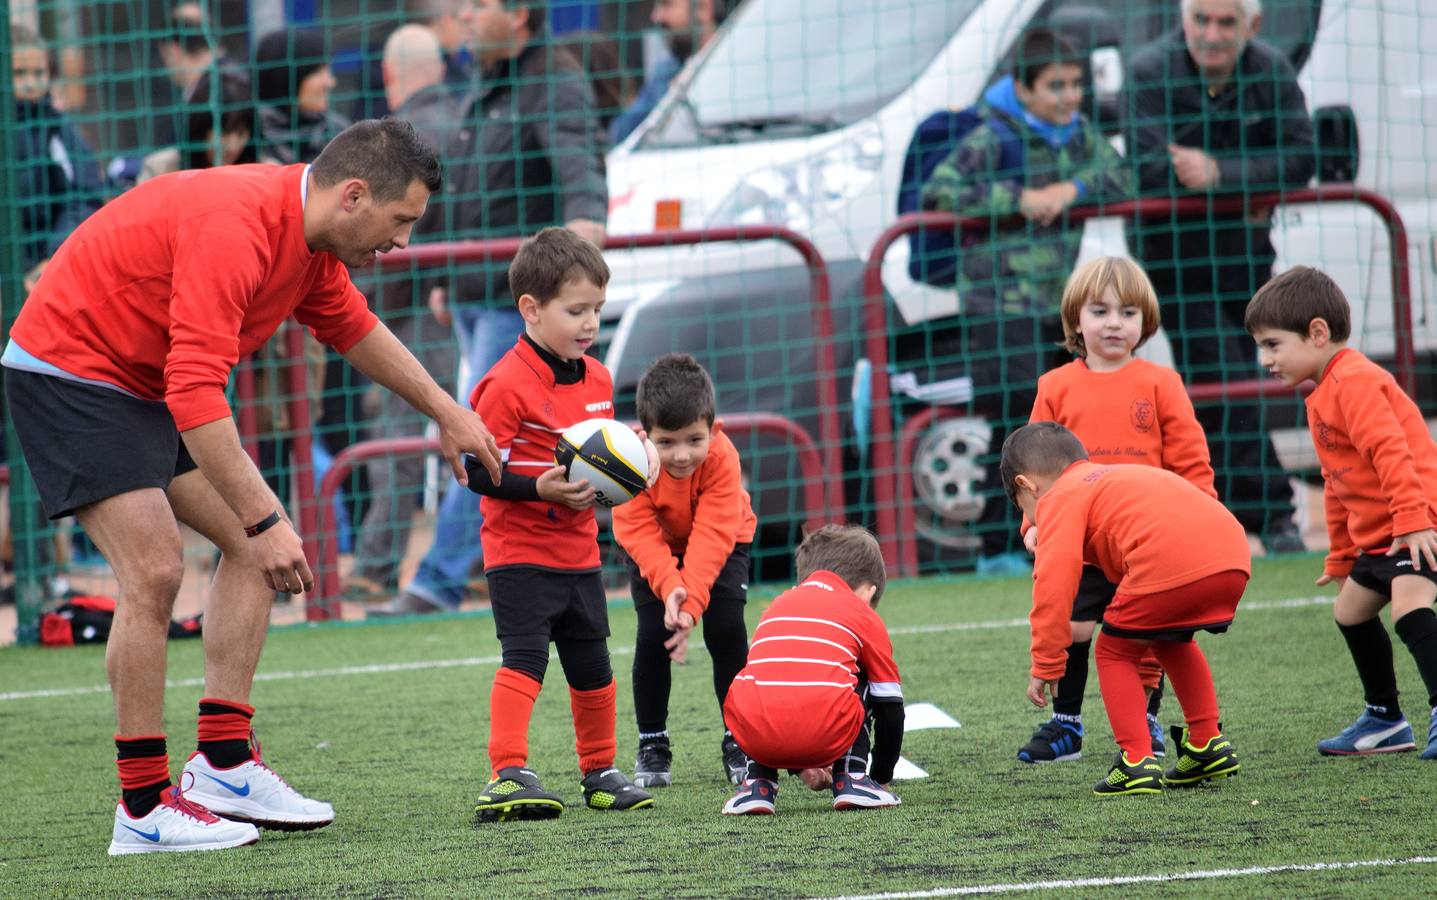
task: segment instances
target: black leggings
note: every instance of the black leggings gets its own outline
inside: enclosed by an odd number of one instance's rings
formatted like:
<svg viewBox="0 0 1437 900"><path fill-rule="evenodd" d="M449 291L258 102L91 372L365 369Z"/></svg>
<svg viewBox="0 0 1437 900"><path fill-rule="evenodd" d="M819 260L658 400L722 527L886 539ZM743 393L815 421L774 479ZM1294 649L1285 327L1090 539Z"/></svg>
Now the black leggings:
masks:
<svg viewBox="0 0 1437 900"><path fill-rule="evenodd" d="M671 684L671 661L664 643L674 634L663 625L664 607L660 602L640 603L636 608L638 623L632 681L638 730L642 735L666 731ZM713 597L702 617L702 631L704 643L712 659L714 691L721 710L731 682L745 664L748 651L747 631L744 617L745 597L720 595Z"/></svg>
<svg viewBox="0 0 1437 900"><path fill-rule="evenodd" d="M560 639L553 641L569 687L579 691L590 691L604 688L614 679L605 638L590 639ZM549 636L545 634L520 634L501 637L502 666L527 674L542 684L549 660Z"/></svg>

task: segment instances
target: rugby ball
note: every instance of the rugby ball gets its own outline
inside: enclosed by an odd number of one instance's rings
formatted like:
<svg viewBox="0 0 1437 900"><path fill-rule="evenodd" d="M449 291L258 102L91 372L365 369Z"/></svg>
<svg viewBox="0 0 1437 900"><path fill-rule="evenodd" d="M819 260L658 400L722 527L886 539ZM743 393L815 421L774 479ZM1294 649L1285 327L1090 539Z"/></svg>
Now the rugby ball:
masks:
<svg viewBox="0 0 1437 900"><path fill-rule="evenodd" d="M586 481L594 488L596 503L605 507L617 506L629 500L647 487L648 459L644 445L632 428L616 420L607 418L594 418L579 422L564 431L557 442L555 450L556 465L564 467L569 482Z"/></svg>

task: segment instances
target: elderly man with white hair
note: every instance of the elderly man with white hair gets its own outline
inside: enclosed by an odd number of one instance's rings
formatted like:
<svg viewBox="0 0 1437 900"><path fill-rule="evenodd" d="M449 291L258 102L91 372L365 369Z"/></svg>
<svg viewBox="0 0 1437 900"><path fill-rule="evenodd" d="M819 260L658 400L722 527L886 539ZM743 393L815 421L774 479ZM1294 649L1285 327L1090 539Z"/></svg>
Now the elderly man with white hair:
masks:
<svg viewBox="0 0 1437 900"><path fill-rule="evenodd" d="M1312 124L1292 64L1278 49L1256 38L1261 21L1261 0L1181 0L1182 26L1134 53L1127 78L1126 129L1128 154L1138 167L1139 190L1146 196L1167 197L1245 195L1304 187L1315 170ZM1129 246L1147 270L1162 303L1163 320L1178 367L1189 383L1236 381L1260 377L1251 341L1242 322L1247 301L1270 277L1275 257L1267 214L1247 215L1239 212L1179 219L1168 213L1137 218L1129 230ZM1250 533L1260 534L1270 552L1303 550L1293 519L1292 491L1274 454L1259 404L1249 401L1197 408L1207 435L1221 496Z"/></svg>

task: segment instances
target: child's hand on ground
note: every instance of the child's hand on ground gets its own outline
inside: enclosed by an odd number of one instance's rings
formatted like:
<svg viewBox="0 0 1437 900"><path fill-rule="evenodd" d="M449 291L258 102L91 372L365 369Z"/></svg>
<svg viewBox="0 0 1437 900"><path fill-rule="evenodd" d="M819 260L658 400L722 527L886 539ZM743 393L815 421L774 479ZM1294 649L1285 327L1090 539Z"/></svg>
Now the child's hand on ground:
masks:
<svg viewBox="0 0 1437 900"><path fill-rule="evenodd" d="M1427 572L1437 572L1437 532L1430 528L1395 537L1386 555L1390 557L1398 554L1405 547L1409 549L1414 571L1423 571L1423 559L1427 564Z"/></svg>
<svg viewBox="0 0 1437 900"><path fill-rule="evenodd" d="M1048 681L1035 677L1030 677L1030 682L1027 691L1027 698L1036 706L1041 708L1049 705L1045 690L1055 699L1058 697L1058 680Z"/></svg>
<svg viewBox="0 0 1437 900"><path fill-rule="evenodd" d="M573 483L567 480L564 468L556 465L539 476L536 481L536 488L540 498L548 502L561 504L576 510L588 509L595 504L594 488L585 480Z"/></svg>
<svg viewBox="0 0 1437 900"><path fill-rule="evenodd" d="M833 783L831 771L827 768L809 768L799 771L798 776L807 787L814 791L831 790Z"/></svg>

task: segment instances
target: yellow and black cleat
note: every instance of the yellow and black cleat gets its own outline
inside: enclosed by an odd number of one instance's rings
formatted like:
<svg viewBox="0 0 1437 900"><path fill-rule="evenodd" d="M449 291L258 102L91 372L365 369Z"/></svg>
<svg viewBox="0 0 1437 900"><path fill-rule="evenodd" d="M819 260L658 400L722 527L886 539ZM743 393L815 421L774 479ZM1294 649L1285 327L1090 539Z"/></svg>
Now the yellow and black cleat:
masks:
<svg viewBox="0 0 1437 900"><path fill-rule="evenodd" d="M1188 743L1188 730L1175 726L1171 730L1178 753L1176 763L1164 773L1164 781L1170 787L1190 787L1210 779L1229 777L1239 770L1240 764L1236 753L1229 740L1220 733L1208 741L1202 748Z"/></svg>
<svg viewBox="0 0 1437 900"><path fill-rule="evenodd" d="M519 820L551 819L560 816L565 808L561 798L544 790L536 774L529 769L517 767L507 767L498 771L477 799L475 809L475 823L503 822Z"/></svg>
<svg viewBox="0 0 1437 900"><path fill-rule="evenodd" d="M604 811L615 811L652 808L654 804L650 794L635 785L617 769L611 768L588 773L581 782L586 805L592 809Z"/></svg>
<svg viewBox="0 0 1437 900"><path fill-rule="evenodd" d="M1105 778L1094 785L1094 794L1100 796L1113 796L1137 794L1160 794L1164 792L1163 771L1153 756L1146 756L1135 762L1129 762L1124 754L1120 751L1111 770Z"/></svg>

